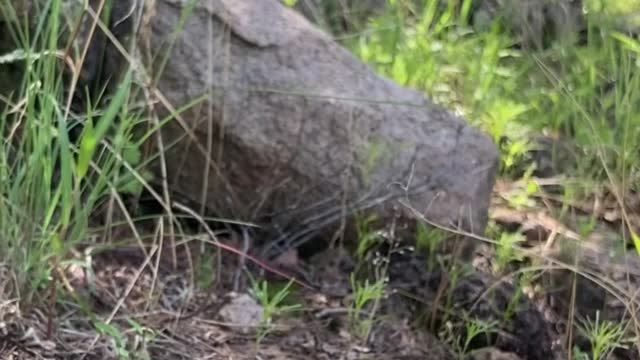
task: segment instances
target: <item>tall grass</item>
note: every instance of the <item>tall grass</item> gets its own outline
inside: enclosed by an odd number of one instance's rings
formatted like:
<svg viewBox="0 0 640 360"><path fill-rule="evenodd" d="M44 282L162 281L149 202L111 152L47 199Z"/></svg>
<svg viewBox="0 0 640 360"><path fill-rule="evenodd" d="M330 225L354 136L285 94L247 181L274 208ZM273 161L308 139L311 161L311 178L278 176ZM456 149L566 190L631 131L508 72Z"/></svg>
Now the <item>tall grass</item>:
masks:
<svg viewBox="0 0 640 360"><path fill-rule="evenodd" d="M70 111L65 93L60 49L65 47L60 42L62 0L47 1L34 30L23 23L12 23L11 28L17 51L5 57L22 64L24 77L21 84L17 84L14 95L2 104L0 119L0 130L3 136L0 151L0 259L10 265L15 274L13 288L23 301L30 302L38 291L50 286L60 273L62 264L73 247L86 238L90 219L97 206L128 180L122 173L123 163L131 151L131 134L138 117L127 106L127 97L133 83L130 72L121 83L106 108L99 112L94 105L87 106L86 112L79 116ZM11 11L11 2L2 0L2 15ZM71 136L76 126L81 126L79 138L75 139Z"/></svg>
<svg viewBox="0 0 640 360"><path fill-rule="evenodd" d="M404 6L405 2L390 1L388 14L370 20L369 25L362 33L345 41L346 45L381 73L403 84L422 90L437 102L456 110L492 136L502 149L502 174L511 174L531 146L531 134L545 134L561 138L577 149L579 162L565 164L567 173L595 180L606 180L603 163L609 166L620 178L637 178L639 160L637 151L640 128L638 82L638 40L620 33L602 21L601 15L586 15L589 25L583 43L574 42L577 36L560 39L544 50L522 50L516 37L511 35L499 19L485 29L475 28L469 21L470 0L450 1L444 9L437 0L426 0L417 8Z"/></svg>

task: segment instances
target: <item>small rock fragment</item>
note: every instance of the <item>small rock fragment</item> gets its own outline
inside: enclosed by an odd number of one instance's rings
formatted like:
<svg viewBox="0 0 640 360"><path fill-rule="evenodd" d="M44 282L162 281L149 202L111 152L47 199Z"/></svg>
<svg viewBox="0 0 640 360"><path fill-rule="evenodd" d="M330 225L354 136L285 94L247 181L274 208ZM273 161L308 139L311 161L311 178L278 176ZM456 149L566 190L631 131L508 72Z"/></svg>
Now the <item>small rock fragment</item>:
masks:
<svg viewBox="0 0 640 360"><path fill-rule="evenodd" d="M219 314L222 320L243 334L247 334L260 325L263 313L263 309L249 294L241 294L233 299L220 310Z"/></svg>
<svg viewBox="0 0 640 360"><path fill-rule="evenodd" d="M520 357L512 353L505 352L493 347L488 347L486 348L478 349L471 352L466 358L468 360L522 360Z"/></svg>

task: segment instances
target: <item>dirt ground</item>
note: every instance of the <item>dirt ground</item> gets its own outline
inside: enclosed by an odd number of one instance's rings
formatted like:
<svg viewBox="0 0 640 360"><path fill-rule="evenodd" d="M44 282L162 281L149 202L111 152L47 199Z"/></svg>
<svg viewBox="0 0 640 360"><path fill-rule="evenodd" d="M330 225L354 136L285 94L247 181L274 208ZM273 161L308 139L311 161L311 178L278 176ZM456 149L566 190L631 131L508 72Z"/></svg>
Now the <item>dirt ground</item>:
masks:
<svg viewBox="0 0 640 360"><path fill-rule="evenodd" d="M52 300L53 291L42 290L43 304L57 302L56 307L19 308L16 299L2 298L0 302L0 359L7 359L417 359L566 359L567 309L562 301L570 297L561 289L553 292L548 283L568 285L566 273L545 270L539 278L520 290L513 283L514 274L532 264L524 262L512 264L506 276L491 275L495 256L488 247L478 251L472 265L462 272L439 266L428 266L428 255L413 252L409 247L398 248L379 258L385 261L387 284L384 297L363 310L375 318L367 341L357 334L349 317L353 297L349 277L352 272L371 275L381 268L374 257L360 264L344 251L328 249L308 259L281 259L280 263L289 265L283 271L296 277L309 288L294 284L289 301L302 306L294 312L275 317L269 333L257 343L255 322L241 324L228 321L264 309L245 295L249 293L248 279L244 272L238 270L239 256L196 240L207 236L198 234L172 248L168 240L160 247L139 248L131 245L100 251L90 247L79 249L73 261L58 278L59 294ZM541 215L536 217L504 207L497 195L492 208L492 217L504 227L518 223L533 244L549 245L550 220ZM606 314L624 319L624 313L616 313L615 304L592 285L577 283L578 296L572 308L587 315L591 306L609 310ZM470 323L479 324L493 323L496 328L469 341L464 357L460 355ZM256 277L264 275L274 284L283 284L285 280L264 267L276 267L243 260ZM607 359L638 359L636 351L619 352ZM218 239L233 247L241 247L232 236L222 236ZM573 345L587 346L578 334L574 334ZM553 231L570 233L569 227L557 225ZM605 262L596 259L601 274L606 274ZM241 314L229 315L234 303ZM636 288L629 280L626 284L628 292ZM3 279L11 278L8 269L4 269ZM620 278L612 272L608 279ZM539 251L532 245L530 251Z"/></svg>

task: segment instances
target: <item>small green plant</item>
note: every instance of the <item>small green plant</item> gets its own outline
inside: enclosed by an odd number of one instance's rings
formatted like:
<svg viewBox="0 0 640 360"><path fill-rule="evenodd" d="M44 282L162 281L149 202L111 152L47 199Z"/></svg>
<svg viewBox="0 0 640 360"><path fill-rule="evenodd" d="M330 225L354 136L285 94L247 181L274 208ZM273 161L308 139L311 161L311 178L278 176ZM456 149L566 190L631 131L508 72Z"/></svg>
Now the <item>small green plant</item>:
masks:
<svg viewBox="0 0 640 360"><path fill-rule="evenodd" d="M507 321L512 318L514 314L515 314L520 310L519 307L524 296L523 289L528 286L533 282L533 272L523 272L517 280L517 285L515 288L513 296L510 299L507 305L507 307L502 316L505 321Z"/></svg>
<svg viewBox="0 0 640 360"><path fill-rule="evenodd" d="M418 222L416 232L416 248L427 250L429 258L428 262L429 270L432 270L436 265L436 257L440 246L446 238L446 233L440 229L432 227L428 227L423 222Z"/></svg>
<svg viewBox="0 0 640 360"><path fill-rule="evenodd" d="M500 173L504 175L509 175L515 171L518 165L522 164L526 158L528 151L530 151L532 147L529 140L524 135L520 138L500 139L499 143L502 156L501 157L501 162ZM534 169L532 166L529 171Z"/></svg>
<svg viewBox="0 0 640 360"><path fill-rule="evenodd" d="M144 326L132 319L127 319L130 329L124 332L116 325L97 320L93 322L94 328L103 336L109 339L116 355L118 359L127 360L132 359L143 360L147 360L151 359L148 349L148 344L154 341L156 337L156 332ZM128 343L127 339L126 332L131 332L135 335L133 343Z"/></svg>
<svg viewBox="0 0 640 360"><path fill-rule="evenodd" d="M522 255L514 246L524 242L524 237L520 232L512 233L502 232L496 246L496 252L495 271L498 272L505 270L507 265L513 261L522 260Z"/></svg>
<svg viewBox="0 0 640 360"><path fill-rule="evenodd" d="M520 103L505 99L497 99L488 105L484 105L486 118L483 122L489 134L492 136L495 143L500 145L501 155L501 159L500 174L509 174L510 171L524 160L527 152L530 148L529 140L527 138L529 127L516 121L523 117L530 108Z"/></svg>
<svg viewBox="0 0 640 360"><path fill-rule="evenodd" d="M213 252L209 250L205 250L205 251L201 253L199 257L195 263L194 275L197 286L201 289L210 289L216 281L215 277L217 272L216 271L216 258Z"/></svg>
<svg viewBox="0 0 640 360"><path fill-rule="evenodd" d="M371 224L377 220L376 214L371 214L366 217L360 216L356 216L356 227L358 239L357 247L356 251L356 255L359 260L363 259L368 250L380 244L384 239L379 233L371 229Z"/></svg>
<svg viewBox="0 0 640 360"><path fill-rule="evenodd" d="M448 278L449 285L448 283L449 288L455 288L460 280L468 276L473 271L472 267L466 264L461 264L457 262L453 262L448 266L449 280ZM445 313L444 311L445 321L446 321L451 313L450 311L453 307L452 292L448 292L445 307ZM445 268L445 262L444 259L441 263L442 267Z"/></svg>
<svg viewBox="0 0 640 360"><path fill-rule="evenodd" d="M157 335L156 331L145 326L139 323L132 319L127 319L132 331L135 335L133 344L131 346L132 358L142 360L152 360L148 350L148 345L156 339Z"/></svg>
<svg viewBox="0 0 640 360"><path fill-rule="evenodd" d="M357 281L353 272L350 277L350 281L353 293L352 303L349 309L348 317L349 327L360 339L366 342L369 337L370 332L375 322L375 318L379 302L385 292L387 281L386 277L380 277L371 284L367 278L364 282ZM366 307L371 304L371 305L367 312Z"/></svg>
<svg viewBox="0 0 640 360"><path fill-rule="evenodd" d="M573 359L578 360L591 360L588 353L585 352L581 350L578 346L574 346L572 350L572 353Z"/></svg>
<svg viewBox="0 0 640 360"><path fill-rule="evenodd" d="M112 345L118 359L126 360L131 359L131 354L127 348L127 342L126 338L119 328L112 324L100 321L95 321L94 324L95 329L102 335L110 339Z"/></svg>
<svg viewBox="0 0 640 360"><path fill-rule="evenodd" d="M590 319L583 320L579 326L585 335L589 339L591 346L591 360L602 360L607 358L615 349L626 348L633 343L633 339L627 337L624 328L624 323L616 323L600 320L600 311L596 311L595 321Z"/></svg>
<svg viewBox="0 0 640 360"><path fill-rule="evenodd" d="M272 296L269 290L269 286L266 281L256 282L252 280L253 285L249 292L258 300L263 310L262 318L256 336L256 344L259 346L262 341L269 333L273 331L273 322L275 317L299 310L301 304L285 305L283 303L289 295L289 290L294 281L289 281L286 286L276 292Z"/></svg>
<svg viewBox="0 0 640 360"><path fill-rule="evenodd" d="M520 209L534 207L536 204L532 197L539 191L538 185L531 177L534 168L532 165L525 173L520 180L519 185L510 192L504 195L510 206L515 209Z"/></svg>
<svg viewBox="0 0 640 360"><path fill-rule="evenodd" d="M463 345L461 349L461 353L465 355L468 353L471 344L473 340L479 336L484 335L488 335L497 332L498 326L498 322L494 321L488 322L477 319L473 319L466 322L465 326L466 331L465 338Z"/></svg>
<svg viewBox="0 0 640 360"><path fill-rule="evenodd" d="M483 335L487 336L498 331L498 321L492 321L489 322L478 319L467 319L464 324L464 333L462 333L450 322L446 322L444 328L444 333L443 337L457 350L459 360L465 359L471 349L472 342L478 337Z"/></svg>

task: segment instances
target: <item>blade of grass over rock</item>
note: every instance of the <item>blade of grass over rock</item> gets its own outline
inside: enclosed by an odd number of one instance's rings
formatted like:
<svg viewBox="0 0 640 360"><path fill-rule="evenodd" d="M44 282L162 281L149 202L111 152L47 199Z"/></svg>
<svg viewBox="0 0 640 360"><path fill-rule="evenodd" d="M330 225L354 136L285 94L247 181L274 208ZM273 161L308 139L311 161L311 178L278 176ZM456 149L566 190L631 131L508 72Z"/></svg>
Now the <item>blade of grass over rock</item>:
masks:
<svg viewBox="0 0 640 360"><path fill-rule="evenodd" d="M155 81L163 74L166 64L170 57L174 46L183 29L184 25L193 12L197 5L199 4L199 0L189 0L182 8L183 10L180 14L180 19L178 23L174 28L169 41L159 65L158 64ZM159 55L158 53L154 58Z"/></svg>
<svg viewBox="0 0 640 360"><path fill-rule="evenodd" d="M66 122L61 117L59 120L58 134L60 142L59 146L60 162L59 164L60 180L59 186L60 190L62 203L61 220L61 225L64 230L68 227L74 202L73 198L72 169L73 169L71 147L67 132Z"/></svg>
<svg viewBox="0 0 640 360"><path fill-rule="evenodd" d="M132 71L129 69L123 81L120 85L117 92L109 104L106 110L98 120L95 130L89 123L86 132L83 133L80 143L80 149L79 158L76 170L76 175L79 180L83 179L86 175L89 168L89 164L93 157L97 146L107 133L113 122L120 111L126 98L132 79Z"/></svg>
<svg viewBox="0 0 640 360"><path fill-rule="evenodd" d="M190 101L184 105L178 108L173 112L162 119L148 131L137 140L137 146L141 147L152 136L164 126L171 121L175 119L177 115L186 111L205 101L210 97L210 93L206 93ZM187 136L186 134L183 136Z"/></svg>

